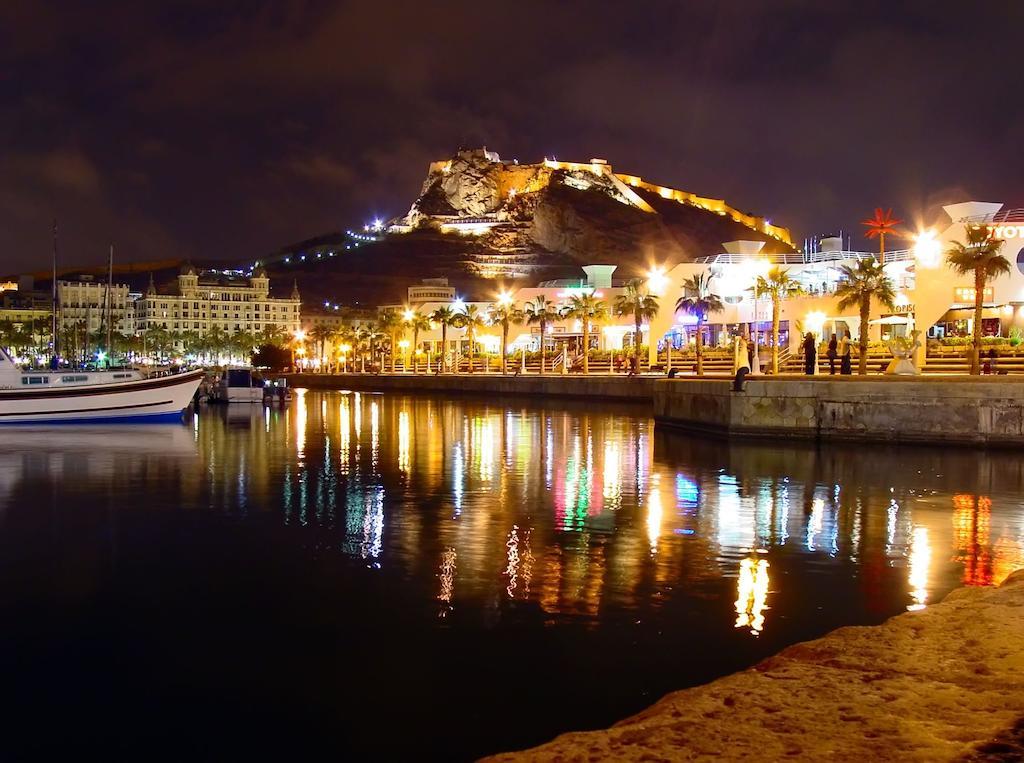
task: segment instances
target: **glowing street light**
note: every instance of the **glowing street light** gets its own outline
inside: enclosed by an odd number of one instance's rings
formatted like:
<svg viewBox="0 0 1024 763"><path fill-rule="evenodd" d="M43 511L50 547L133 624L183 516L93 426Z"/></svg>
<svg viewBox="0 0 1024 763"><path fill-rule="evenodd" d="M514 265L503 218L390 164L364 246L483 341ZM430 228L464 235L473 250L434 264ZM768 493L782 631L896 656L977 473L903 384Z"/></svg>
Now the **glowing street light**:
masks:
<svg viewBox="0 0 1024 763"><path fill-rule="evenodd" d="M929 229L921 232L915 237L915 241L913 249L915 258L921 266L928 268L935 268L940 264L941 256L941 245L934 230Z"/></svg>
<svg viewBox="0 0 1024 763"><path fill-rule="evenodd" d="M415 316L415 311L410 308L406 308L403 313L403 318L405 322L412 322Z"/></svg>
<svg viewBox="0 0 1024 763"><path fill-rule="evenodd" d="M664 266L653 266L647 274L647 285L650 292L655 295L660 295L664 290L667 284L668 280Z"/></svg>
<svg viewBox="0 0 1024 763"><path fill-rule="evenodd" d="M497 301L499 305L507 307L512 304L513 300L512 296L508 291L502 290L497 297Z"/></svg>

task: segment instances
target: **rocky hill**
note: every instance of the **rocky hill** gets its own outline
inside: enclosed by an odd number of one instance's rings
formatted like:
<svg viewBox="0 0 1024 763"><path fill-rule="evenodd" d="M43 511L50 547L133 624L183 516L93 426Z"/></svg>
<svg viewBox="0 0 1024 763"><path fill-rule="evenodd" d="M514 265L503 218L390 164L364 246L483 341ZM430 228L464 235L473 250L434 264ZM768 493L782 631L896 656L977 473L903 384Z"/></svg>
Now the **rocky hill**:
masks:
<svg viewBox="0 0 1024 763"><path fill-rule="evenodd" d="M506 285L579 275L579 265L600 262L620 265L616 277L627 278L644 271L652 262L677 262L720 251L722 242L736 240L765 240L765 252L793 251L788 231L757 216L734 209L723 201L653 184L638 177L615 173L607 162L598 158L582 164L547 160L533 165L504 160L486 149L461 150L449 159L432 163L417 199L405 214L389 221L370 237L352 233L321 237L283 250L265 261L274 276L294 275L305 297L314 300L369 303L403 300L406 286L426 277L446 276L467 295L492 293L498 281Z"/></svg>

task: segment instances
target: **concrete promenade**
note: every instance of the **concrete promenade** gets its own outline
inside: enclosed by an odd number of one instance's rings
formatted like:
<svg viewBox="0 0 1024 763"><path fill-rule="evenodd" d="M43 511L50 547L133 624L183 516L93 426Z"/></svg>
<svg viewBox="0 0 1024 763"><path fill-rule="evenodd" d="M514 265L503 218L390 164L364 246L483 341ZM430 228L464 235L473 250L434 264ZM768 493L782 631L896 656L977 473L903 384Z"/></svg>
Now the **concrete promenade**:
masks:
<svg viewBox="0 0 1024 763"><path fill-rule="evenodd" d="M1022 760L1024 752L1024 572L1018 570L999 588L960 588L932 607L894 617L879 626L843 627L818 640L794 645L750 669L701 686L670 694L648 709L606 730L565 734L548 744L528 751L494 756L493 761L696 760L748 761L753 760L836 761L892 760L931 761Z"/></svg>
<svg viewBox="0 0 1024 763"><path fill-rule="evenodd" d="M965 376L812 376L752 377L740 392L733 392L731 378L600 375L480 375L351 374L294 374L289 377L291 385L319 389L485 396L494 400L522 396L544 399L564 398L636 402L650 406L659 425L745 438L868 441L995 446L1024 445L1024 379L1008 376L969 377Z"/></svg>

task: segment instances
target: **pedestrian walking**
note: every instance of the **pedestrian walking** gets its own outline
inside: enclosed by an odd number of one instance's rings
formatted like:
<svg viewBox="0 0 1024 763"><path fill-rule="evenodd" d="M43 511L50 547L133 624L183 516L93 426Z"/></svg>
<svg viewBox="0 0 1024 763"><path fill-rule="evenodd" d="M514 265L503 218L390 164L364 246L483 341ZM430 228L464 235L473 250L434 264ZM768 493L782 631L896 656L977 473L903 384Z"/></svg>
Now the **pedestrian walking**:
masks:
<svg viewBox="0 0 1024 763"><path fill-rule="evenodd" d="M827 355L829 362L829 371L830 375L835 375L836 371L836 360L838 356L838 342L837 335L833 333L828 344Z"/></svg>

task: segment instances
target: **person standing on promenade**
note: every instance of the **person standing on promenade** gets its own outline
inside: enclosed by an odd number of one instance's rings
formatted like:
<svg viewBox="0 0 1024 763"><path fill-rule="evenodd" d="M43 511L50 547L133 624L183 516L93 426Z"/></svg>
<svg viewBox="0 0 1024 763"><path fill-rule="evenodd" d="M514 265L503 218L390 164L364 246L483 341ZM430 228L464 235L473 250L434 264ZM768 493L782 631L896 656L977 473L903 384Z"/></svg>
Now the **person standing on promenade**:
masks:
<svg viewBox="0 0 1024 763"><path fill-rule="evenodd" d="M805 373L807 375L813 375L815 372L816 356L816 344L813 334L808 332L805 336L803 346Z"/></svg>
<svg viewBox="0 0 1024 763"><path fill-rule="evenodd" d="M852 345L848 336L845 333L839 344L840 366L840 375L852 375L852 370L851 349Z"/></svg>
<svg viewBox="0 0 1024 763"><path fill-rule="evenodd" d="M835 375L836 371L835 365L838 352L838 344L837 335L833 333L828 344L827 355L829 362L830 375Z"/></svg>
<svg viewBox="0 0 1024 763"><path fill-rule="evenodd" d="M733 372L734 378L741 368L745 368L749 374L750 368L748 341L741 335L734 338L734 363Z"/></svg>

